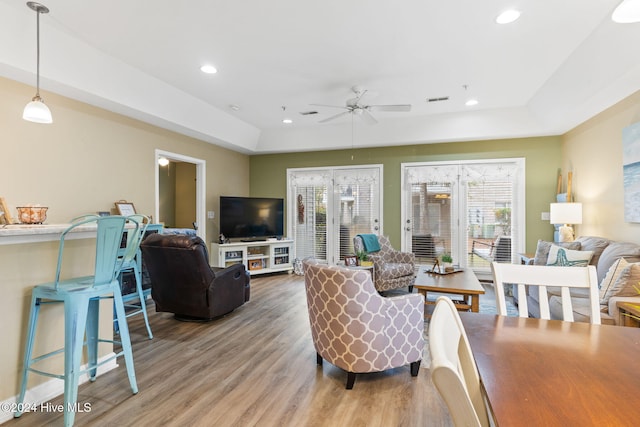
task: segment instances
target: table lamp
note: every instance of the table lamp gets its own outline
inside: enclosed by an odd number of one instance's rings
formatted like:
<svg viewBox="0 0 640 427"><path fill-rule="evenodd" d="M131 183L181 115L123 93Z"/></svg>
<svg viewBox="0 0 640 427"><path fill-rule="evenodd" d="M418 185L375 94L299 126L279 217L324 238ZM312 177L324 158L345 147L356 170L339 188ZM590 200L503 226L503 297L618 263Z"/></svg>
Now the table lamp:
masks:
<svg viewBox="0 0 640 427"><path fill-rule="evenodd" d="M559 242L572 242L574 239L574 232L570 224L582 224L582 203L551 203L550 208L550 223L555 225L558 224L562 224L559 228Z"/></svg>

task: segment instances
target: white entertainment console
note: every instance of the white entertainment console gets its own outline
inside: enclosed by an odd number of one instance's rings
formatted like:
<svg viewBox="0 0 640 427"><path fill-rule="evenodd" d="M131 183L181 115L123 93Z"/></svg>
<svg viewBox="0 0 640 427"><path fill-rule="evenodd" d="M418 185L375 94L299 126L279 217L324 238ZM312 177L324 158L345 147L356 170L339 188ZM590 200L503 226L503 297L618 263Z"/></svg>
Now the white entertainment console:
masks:
<svg viewBox="0 0 640 427"><path fill-rule="evenodd" d="M221 244L217 243L212 243L210 265L217 267L226 267L233 264L242 263L250 274L254 275L277 272L292 271L293 267L292 261L293 239L269 240L264 241L238 242Z"/></svg>

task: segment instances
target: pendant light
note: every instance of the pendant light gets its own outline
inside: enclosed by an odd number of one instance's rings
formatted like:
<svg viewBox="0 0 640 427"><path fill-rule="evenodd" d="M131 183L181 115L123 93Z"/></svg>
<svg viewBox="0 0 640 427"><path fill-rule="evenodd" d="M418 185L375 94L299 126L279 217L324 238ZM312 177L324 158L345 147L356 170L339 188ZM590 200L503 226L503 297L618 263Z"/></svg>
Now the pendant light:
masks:
<svg viewBox="0 0 640 427"><path fill-rule="evenodd" d="M27 2L27 6L36 12L37 20L37 79L36 94L23 110L23 119L28 121L48 124L53 122L50 110L44 103L39 93L40 67L40 27L39 20L40 14L48 13L49 9L45 6L36 2Z"/></svg>

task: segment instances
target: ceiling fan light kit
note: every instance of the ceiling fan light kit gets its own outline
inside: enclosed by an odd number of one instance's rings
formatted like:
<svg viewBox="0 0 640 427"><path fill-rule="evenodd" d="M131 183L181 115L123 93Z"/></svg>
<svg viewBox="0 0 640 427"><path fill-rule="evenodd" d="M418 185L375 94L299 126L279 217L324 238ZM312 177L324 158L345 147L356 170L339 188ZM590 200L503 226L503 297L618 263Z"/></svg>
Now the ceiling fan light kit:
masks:
<svg viewBox="0 0 640 427"><path fill-rule="evenodd" d="M286 116L286 106L281 106L283 114L282 123L285 124L292 124L293 122L293 121L290 117Z"/></svg>
<svg viewBox="0 0 640 427"><path fill-rule="evenodd" d="M319 123L325 123L349 114L360 116L367 122L371 124L374 124L378 122L371 112L373 111L388 112L410 112L412 106L409 104L393 104L371 105L361 102L363 97L368 93L368 90L358 86L353 86L351 89L356 96L352 98L347 99L344 106L320 104L310 104L316 106L343 109L344 111L319 121Z"/></svg>

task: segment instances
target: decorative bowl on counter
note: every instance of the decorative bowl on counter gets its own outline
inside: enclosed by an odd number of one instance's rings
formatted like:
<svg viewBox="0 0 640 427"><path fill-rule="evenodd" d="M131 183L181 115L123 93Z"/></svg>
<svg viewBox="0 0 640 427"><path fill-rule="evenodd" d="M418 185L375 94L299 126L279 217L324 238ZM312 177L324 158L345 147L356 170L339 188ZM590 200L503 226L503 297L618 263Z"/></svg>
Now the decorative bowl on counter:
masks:
<svg viewBox="0 0 640 427"><path fill-rule="evenodd" d="M18 215L18 220L23 224L42 224L46 219L46 214L49 207L31 206L26 207L17 207Z"/></svg>

